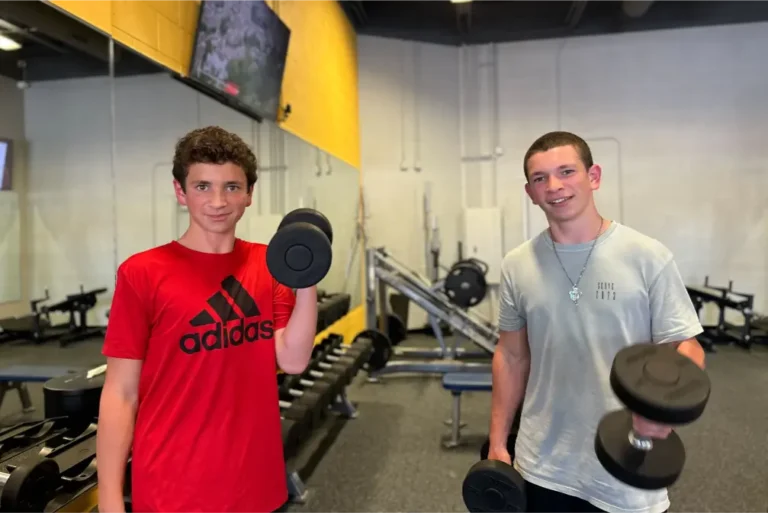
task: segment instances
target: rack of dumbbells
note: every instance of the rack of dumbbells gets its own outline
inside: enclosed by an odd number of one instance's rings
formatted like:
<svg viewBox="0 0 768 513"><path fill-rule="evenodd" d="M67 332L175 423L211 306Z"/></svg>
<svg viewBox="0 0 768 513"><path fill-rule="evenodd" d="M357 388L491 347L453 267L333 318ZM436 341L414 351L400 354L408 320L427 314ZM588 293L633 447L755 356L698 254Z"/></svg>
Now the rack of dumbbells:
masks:
<svg viewBox="0 0 768 513"><path fill-rule="evenodd" d="M335 293L329 294L324 291L318 290L318 297L317 333L321 333L347 314L349 312L351 300L351 295L344 293Z"/></svg>
<svg viewBox="0 0 768 513"><path fill-rule="evenodd" d="M20 423L0 430L0 512L29 512L58 511L66 507L85 494L94 490L97 483L96 464L96 434L99 402L103 386L105 365L79 374L52 379L44 385L45 420Z"/></svg>
<svg viewBox="0 0 768 513"><path fill-rule="evenodd" d="M288 474L289 493L291 502L302 503L306 500L307 490L304 483L337 435L344 422L357 416L357 410L346 394L347 387L355 377L370 361L386 357L391 347L386 337L377 337L366 331L359 334L350 345L343 345L343 335L331 334L315 345L310 363L305 371L298 375L278 374L278 381L284 453Z"/></svg>

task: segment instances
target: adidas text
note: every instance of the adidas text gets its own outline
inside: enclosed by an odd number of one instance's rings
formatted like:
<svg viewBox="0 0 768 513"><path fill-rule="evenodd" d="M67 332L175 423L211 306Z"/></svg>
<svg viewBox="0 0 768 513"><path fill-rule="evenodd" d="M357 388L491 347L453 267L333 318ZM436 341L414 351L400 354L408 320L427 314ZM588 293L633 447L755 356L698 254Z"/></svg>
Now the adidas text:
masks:
<svg viewBox="0 0 768 513"><path fill-rule="evenodd" d="M188 354L195 354L202 350L211 351L219 349L225 349L231 346L238 346L245 342L251 343L261 340L271 339L274 335L273 320L268 320L245 323L245 319L241 318L233 327L232 323L223 326L220 322L214 323L213 328L202 333L192 333L184 335L179 341L180 349Z"/></svg>

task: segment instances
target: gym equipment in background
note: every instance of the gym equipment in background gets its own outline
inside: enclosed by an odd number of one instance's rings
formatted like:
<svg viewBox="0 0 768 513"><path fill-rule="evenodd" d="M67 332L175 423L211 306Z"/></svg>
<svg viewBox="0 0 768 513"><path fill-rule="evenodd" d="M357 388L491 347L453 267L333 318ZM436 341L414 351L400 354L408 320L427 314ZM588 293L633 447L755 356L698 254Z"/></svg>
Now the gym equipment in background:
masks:
<svg viewBox="0 0 768 513"><path fill-rule="evenodd" d="M486 297L488 286L485 277L489 269L487 264L475 258L471 258L466 260L461 260L453 265L444 279L444 290L450 301L454 304L462 308L469 308L477 305Z"/></svg>
<svg viewBox="0 0 768 513"><path fill-rule="evenodd" d="M425 277L396 260L382 247L368 249L366 253L366 322L369 329L377 326L382 333L387 334L387 323L382 321L388 318L387 287L391 287L426 311L439 345L437 349L413 348L394 348L391 360L381 369L369 368L369 378L374 379L382 375L399 372L434 373L444 373L456 371L475 371L490 370L490 362L498 337L498 328L474 311L464 309L454 304L446 294L441 283L433 284ZM449 326L455 336L452 349L446 347L440 322ZM483 350L478 352L470 352L458 347L461 337L471 341ZM484 359L482 363L463 361L474 358Z"/></svg>
<svg viewBox="0 0 768 513"><path fill-rule="evenodd" d="M718 319L716 325L704 325L704 332L696 338L708 352L714 352L714 346L720 344L736 344L750 350L752 343L768 343L768 324L764 326L756 317L754 310L754 295L734 291L732 279L727 288L711 285L707 275L703 286L686 286L688 293L701 318L701 310L706 303L713 303L718 310ZM732 310L743 316L744 320L742 325L735 325L725 320L727 310Z"/></svg>
<svg viewBox="0 0 768 513"><path fill-rule="evenodd" d="M40 343L53 340L57 340L63 348L71 343L105 335L105 328L98 326L89 326L87 320L87 313L96 306L98 295L105 293L107 289L103 288L85 291L81 284L79 293L67 295L64 300L54 304L38 306L51 299L46 288L44 298L36 299L31 301L31 313L20 317L8 318L0 320L0 327L7 337L13 339L28 340ZM70 315L68 321L60 324L53 324L50 317L50 313L62 313Z"/></svg>
<svg viewBox="0 0 768 513"><path fill-rule="evenodd" d="M286 214L268 245L267 252L267 265L272 276L280 283L293 289L307 288L320 282L330 269L332 261L332 247L333 235L330 221L318 211L310 208L299 208Z"/></svg>
<svg viewBox="0 0 768 513"><path fill-rule="evenodd" d="M647 344L634 344L619 351L614 359L610 375L610 383L614 393L627 408L606 414L599 423L594 443L597 457L605 469L616 478L631 486L643 489L660 489L672 485L681 474L685 461L685 450L680 438L673 430L666 439L653 439L641 436L634 431L632 417L633 413L651 421L669 425L683 425L697 420L703 412L710 394L710 381L706 372L687 357L677 352L674 346Z"/></svg>

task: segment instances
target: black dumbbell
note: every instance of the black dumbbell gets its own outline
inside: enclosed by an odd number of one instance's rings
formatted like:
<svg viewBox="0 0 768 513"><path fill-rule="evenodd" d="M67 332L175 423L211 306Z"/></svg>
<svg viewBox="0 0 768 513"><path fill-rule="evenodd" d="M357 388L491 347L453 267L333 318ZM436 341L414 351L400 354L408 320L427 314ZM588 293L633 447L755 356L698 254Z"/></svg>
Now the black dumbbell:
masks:
<svg viewBox="0 0 768 513"><path fill-rule="evenodd" d="M269 271L278 282L293 289L307 288L320 282L325 276L330 268L332 260L332 242L333 236L330 222L325 216L316 210L307 208L301 208L288 213L283 219L268 245L266 258Z"/></svg>
<svg viewBox="0 0 768 513"><path fill-rule="evenodd" d="M291 457L295 454L296 450L307 432L304 426L299 422L281 417L281 429L284 457L286 459Z"/></svg>
<svg viewBox="0 0 768 513"><path fill-rule="evenodd" d="M710 381L706 372L685 356L677 352L673 345L644 343L630 346L619 351L614 359L610 375L610 384L613 391L626 408L606 414L599 423L594 444L597 457L605 469L617 479L631 486L642 489L661 489L672 485L678 478L684 466L685 452L681 439L674 431L665 439L652 439L640 436L633 429L633 413L654 422L677 426L690 423L701 417L710 396Z"/></svg>
<svg viewBox="0 0 768 513"><path fill-rule="evenodd" d="M526 511L525 481L513 466L499 460L491 460L485 459L474 464L464 478L462 489L462 494L465 505L470 512L509 512Z"/></svg>
<svg viewBox="0 0 768 513"><path fill-rule="evenodd" d="M17 512L28 512L43 511L55 494L61 483L60 469L55 460L42 457L35 457L25 460L8 473L0 471L0 511Z"/></svg>

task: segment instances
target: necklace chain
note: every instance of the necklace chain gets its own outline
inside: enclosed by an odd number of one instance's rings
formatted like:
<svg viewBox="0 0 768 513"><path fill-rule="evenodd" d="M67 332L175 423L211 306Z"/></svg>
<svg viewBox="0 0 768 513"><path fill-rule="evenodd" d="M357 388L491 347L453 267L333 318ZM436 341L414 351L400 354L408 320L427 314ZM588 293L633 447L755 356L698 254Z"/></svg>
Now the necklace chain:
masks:
<svg viewBox="0 0 768 513"><path fill-rule="evenodd" d="M581 290L579 288L579 284L586 269L591 256L599 236L602 230L604 219L601 217L598 231L592 244L586 259L575 283L571 279L561 260L556 248L556 243L552 238L553 250L558 261L565 275L571 283L572 287L569 292L569 296L573 303L577 305L582 294ZM550 231L550 237L551 235L551 229Z"/></svg>

